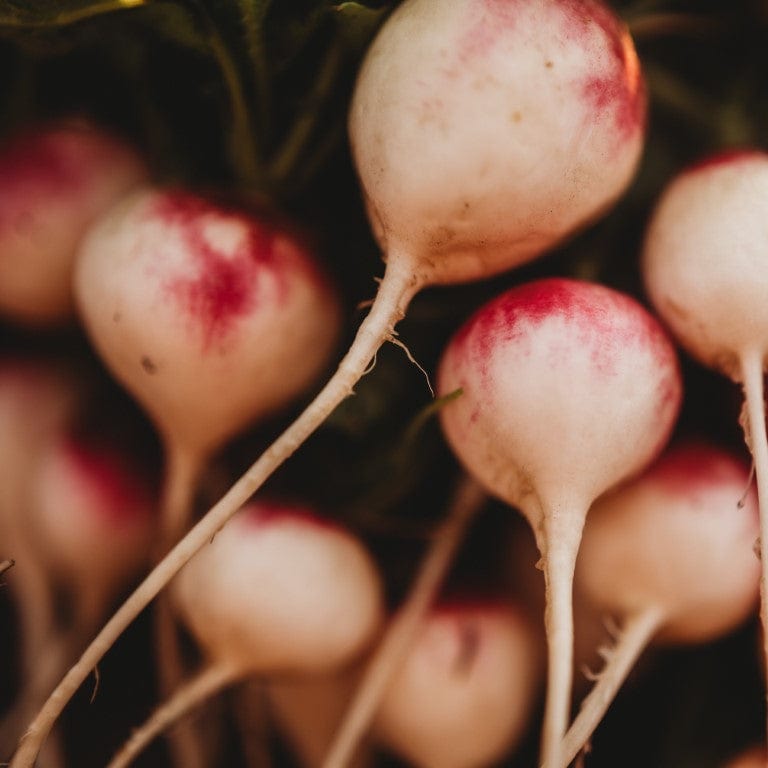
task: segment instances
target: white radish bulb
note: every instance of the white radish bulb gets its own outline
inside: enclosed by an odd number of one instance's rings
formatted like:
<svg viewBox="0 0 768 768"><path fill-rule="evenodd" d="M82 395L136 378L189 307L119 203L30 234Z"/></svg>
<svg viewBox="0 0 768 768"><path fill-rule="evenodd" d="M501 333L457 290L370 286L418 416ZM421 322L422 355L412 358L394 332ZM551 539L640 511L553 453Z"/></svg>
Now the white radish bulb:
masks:
<svg viewBox="0 0 768 768"><path fill-rule="evenodd" d="M754 490L745 493L750 481L748 467L725 451L706 444L693 443L672 449L641 477L600 499L591 509L584 533L576 574L577 587L598 610L624 617L652 606L660 609L664 618L657 638L664 642L687 643L708 642L732 630L752 614L757 602L760 566L753 550L759 534L757 499Z"/></svg>
<svg viewBox="0 0 768 768"><path fill-rule="evenodd" d="M541 670L539 648L536 635L526 618L516 609L501 604L469 604L437 607L428 616L404 662L389 684L375 719L374 732L381 744L394 751L419 768L471 768L494 764L519 743L534 711Z"/></svg>
<svg viewBox="0 0 768 768"><path fill-rule="evenodd" d="M744 493L749 483L749 468L725 451L703 443L693 443L672 449L641 477L604 496L591 509L584 531L576 574L576 589L596 609L623 621L623 627L607 663L565 739L563 762L547 764L547 768L567 765L589 739L641 652L651 640L672 643L706 643L733 631L755 611L759 591L760 565L753 548L759 533L756 493Z"/></svg>
<svg viewBox="0 0 768 768"><path fill-rule="evenodd" d="M372 637L380 622L382 609L379 578L370 556L356 539L343 530L302 508L261 502L247 507L182 571L172 585L174 600L186 625L211 658L224 661L253 673L268 671L274 673L319 671L332 668L352 658Z"/></svg>
<svg viewBox="0 0 768 768"><path fill-rule="evenodd" d="M171 585L173 601L186 625L202 647L208 663L135 733L110 764L110 768L119 768L128 764L163 727L225 686L252 675L319 674L349 663L361 654L380 626L383 612L382 593L378 572L369 554L355 537L304 507L256 501L245 508L194 558Z"/></svg>
<svg viewBox="0 0 768 768"><path fill-rule="evenodd" d="M549 680L543 739L545 758L559 764L556 753L567 724L570 704L573 647L572 580L575 560L587 510L599 495L629 476L640 471L664 446L679 408L681 393L680 373L673 348L657 321L632 298L601 285L563 279L547 279L515 287L482 307L454 336L442 358L438 376L438 391L443 395L461 388L463 394L441 409L442 424L449 443L468 471L497 496L521 510L533 528L542 557L547 589L547 631L549 647Z"/></svg>
<svg viewBox="0 0 768 768"><path fill-rule="evenodd" d="M63 123L29 128L7 140L0 148L0 313L20 323L40 325L67 321L75 314L71 283L77 247L91 222L133 187L148 177L146 166L134 150L119 140L94 127L81 123Z"/></svg>
<svg viewBox="0 0 768 768"><path fill-rule="evenodd" d="M608 6L595 0L532 0L505 2L491 0L411 0L401 4L386 23L366 56L354 94L349 121L352 149L374 229L389 262L401 261L424 283L450 283L475 279L508 269L547 250L605 210L624 191L637 165L644 139L645 91L639 63L628 31Z"/></svg>
<svg viewBox="0 0 768 768"><path fill-rule="evenodd" d="M275 411L303 392L322 369L335 345L339 324L339 309L333 289L307 250L294 236L274 224L180 191L144 188L115 207L92 228L80 252L76 275L76 291L82 317L96 348L119 380L134 394L154 420L169 445L200 457L216 449L246 424Z"/></svg>
<svg viewBox="0 0 768 768"><path fill-rule="evenodd" d="M675 177L663 194L649 224L643 255L643 274L650 298L675 335L693 356L743 385L746 402L746 439L754 457L761 513L760 551L763 564L768 563L768 440L766 436L764 393L765 358L768 351L768 310L765 299L768 283L764 244L768 235L768 154L755 150L740 150L710 157ZM768 618L768 577L764 566L762 581L763 656L768 660L768 634L765 629Z"/></svg>

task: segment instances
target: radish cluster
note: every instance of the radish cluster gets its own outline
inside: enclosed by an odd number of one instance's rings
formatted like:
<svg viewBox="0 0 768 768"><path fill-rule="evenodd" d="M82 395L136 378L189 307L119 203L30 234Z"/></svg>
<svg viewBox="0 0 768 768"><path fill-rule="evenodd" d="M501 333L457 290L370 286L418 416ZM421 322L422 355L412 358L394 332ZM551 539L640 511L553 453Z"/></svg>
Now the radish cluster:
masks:
<svg viewBox="0 0 768 768"><path fill-rule="evenodd" d="M0 457L11 472L0 488L0 563L13 556L17 568L6 575L19 602L27 693L0 727L1 748L20 740L11 768L30 768L63 707L128 624L169 584L156 610L156 653L163 704L115 755L110 768L127 765L158 733L231 684L250 679L264 735L278 728L299 762L311 768L365 765L383 749L420 768L468 768L498 763L541 725L539 765L566 768L584 746L642 649L653 642L704 642L732 631L754 614L760 566L752 547L768 562L768 513L759 517L747 467L735 456L701 441L665 452L684 394L677 356L666 330L639 301L610 287L565 276L520 281L480 307L446 344L436 373L443 438L469 476L433 537L412 589L383 633L384 585L363 543L305 505L252 500L252 496L355 389L387 340L405 347L394 329L421 288L483 280L527 263L566 243L606 213L626 191L641 160L646 126L646 85L629 30L601 0L404 0L390 14L362 62L349 107L350 148L369 224L386 266L371 308L331 377L297 418L196 523L194 513L211 491L201 481L234 437L288 409L310 391L332 359L342 327L339 294L296 223L253 201L257 198L159 184L133 148L81 122L43 125L0 146L0 313L14 333L75 323L108 370L148 414L165 451L160 499L121 448L75 428L79 385L53 372L0 366ZM768 505L768 459L763 382L768 326L762 257L768 154L751 149L712 157L673 179L650 221L641 261L649 301L688 353L745 386L745 436L755 461L760 508ZM468 524L485 504L487 493L522 512L534 534L544 575L546 650L530 616L505 601L432 605ZM574 587L591 615L620 620L621 630L593 689L574 716ZM144 567L148 574L57 686L27 729L23 724L118 595ZM192 768L205 761L193 731L179 731L171 761ZM50 583L71 602L75 631L58 636ZM176 633L182 624L203 662L188 676ZM547 660L542 722L534 718L543 656ZM755 752L734 765L765 764ZM763 575L763 616L768 615L768 589Z"/></svg>

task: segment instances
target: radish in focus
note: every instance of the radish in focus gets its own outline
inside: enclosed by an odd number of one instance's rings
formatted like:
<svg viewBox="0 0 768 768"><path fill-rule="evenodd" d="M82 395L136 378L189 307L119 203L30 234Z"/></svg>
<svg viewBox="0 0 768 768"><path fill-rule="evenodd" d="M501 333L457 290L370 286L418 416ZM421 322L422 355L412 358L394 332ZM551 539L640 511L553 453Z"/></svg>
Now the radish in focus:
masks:
<svg viewBox="0 0 768 768"><path fill-rule="evenodd" d="M764 395L765 358L768 351L768 270L765 263L765 245L768 234L766 203L768 199L768 154L755 150L739 150L708 157L677 176L664 192L649 223L643 255L644 279L651 301L685 349L703 364L716 369L743 386L745 398L745 437L755 462L760 510L760 547L762 564L768 563L768 447ZM768 577L764 566L761 587L764 657L768 661Z"/></svg>
<svg viewBox="0 0 768 768"><path fill-rule="evenodd" d="M302 507L255 502L247 507L182 571L172 585L173 600L185 624L199 642L208 661L196 675L136 731L110 764L110 768L124 767L166 726L224 687L254 674L282 675L322 673L351 662L372 639L380 623L383 611L380 578L371 558L357 539L342 529Z"/></svg>
<svg viewBox="0 0 768 768"><path fill-rule="evenodd" d="M78 244L93 220L148 176L147 168L135 151L124 143L91 125L73 122L24 128L24 132L6 139L0 148L0 314L20 323L32 325L47 325L69 321L74 314L71 281Z"/></svg>
<svg viewBox="0 0 768 768"><path fill-rule="evenodd" d="M519 742L534 712L542 670L537 635L519 609L501 604L468 603L436 606L429 614L403 664L388 685L374 722L374 733L379 742L418 768L473 768L495 764Z"/></svg>
<svg viewBox="0 0 768 768"><path fill-rule="evenodd" d="M686 644L709 642L734 630L752 614L758 601L760 566L753 549L759 533L757 500L755 492L743 493L749 482L749 468L725 451L703 443L692 443L670 450L643 475L600 499L591 509L585 526L576 573L576 589L593 607L621 621L624 626L591 693L587 697L565 739L563 761L547 763L546 768L565 768L586 744L640 654L651 640L665 643Z"/></svg>
<svg viewBox="0 0 768 768"><path fill-rule="evenodd" d="M674 350L658 322L632 298L601 285L565 279L546 279L515 287L479 309L454 336L441 359L437 389L443 394L462 388L463 393L439 412L447 440L467 470L495 495L521 510L532 526L542 558L547 597L548 683L542 744L544 762L561 765L560 746L569 720L572 679L573 639L572 583L576 557L587 511L597 497L616 484L643 469L665 445L678 410L681 396L680 374Z"/></svg>

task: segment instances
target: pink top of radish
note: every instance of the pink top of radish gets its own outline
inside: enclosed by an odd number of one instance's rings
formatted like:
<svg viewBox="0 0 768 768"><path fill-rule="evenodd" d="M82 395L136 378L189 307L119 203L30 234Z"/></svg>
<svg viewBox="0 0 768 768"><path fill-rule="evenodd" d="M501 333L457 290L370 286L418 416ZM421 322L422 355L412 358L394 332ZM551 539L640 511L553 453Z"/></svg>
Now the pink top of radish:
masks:
<svg viewBox="0 0 768 768"><path fill-rule="evenodd" d="M95 589L111 597L112 591L138 570L148 556L153 528L154 495L146 476L114 447L65 434L48 442L40 454L39 465L35 471L31 518L35 531L35 542L43 549L53 568L81 589Z"/></svg>
<svg viewBox="0 0 768 768"><path fill-rule="evenodd" d="M603 2L585 0L406 0L390 17L371 47L361 70L351 109L350 134L356 162L375 232L386 254L408 257L423 282L452 282L479 278L510 268L543 252L597 216L623 192L635 170L644 139L645 91L638 59L626 28Z"/></svg>
<svg viewBox="0 0 768 768"><path fill-rule="evenodd" d="M71 289L71 275L77 246L88 226L94 218L147 176L146 167L134 151L114 138L86 125L73 123L33 128L9 140L0 150L0 312L18 321L29 323L48 323L66 320L74 311Z"/></svg>
<svg viewBox="0 0 768 768"><path fill-rule="evenodd" d="M463 394L440 411L448 440L466 467L495 494L524 511L536 530L540 525L541 506L588 507L597 496L626 477L641 470L665 444L680 404L681 384L675 352L658 322L632 298L601 285L563 279L547 279L515 287L481 308L454 336L444 355L437 378L441 395L462 388Z"/></svg>
<svg viewBox="0 0 768 768"><path fill-rule="evenodd" d="M84 242L76 274L76 290L83 318L96 346L116 375L143 404L168 440L199 455L215 448L246 424L285 405L305 389L324 366L334 346L339 324L339 310L333 289L308 252L294 236L270 222L180 191L143 189L127 199L100 220Z"/></svg>
<svg viewBox="0 0 768 768"><path fill-rule="evenodd" d="M705 160L675 178L662 195L649 225L643 256L644 276L650 299L689 352L705 364L718 368L733 378L740 379L739 359L747 352L764 352L768 343L768 272L765 268L765 244L768 240L768 216L765 201L768 197L768 153L741 150Z"/></svg>
<svg viewBox="0 0 768 768"><path fill-rule="evenodd" d="M282 506L270 502L264 505L266 520L256 525L263 505L255 502L242 510L180 573L173 585L173 597L182 617L214 663L228 664L244 673L311 672L329 669L351 660L372 638L382 618L382 595L378 573L371 558L358 540L342 529L325 522L318 524L314 515L303 508Z"/></svg>
<svg viewBox="0 0 768 768"><path fill-rule="evenodd" d="M753 488L748 491L749 467L721 449L699 443L678 447L667 453L644 475L599 500L590 511L584 532L576 573L577 588L599 608L623 616L650 607L662 608L665 620L659 638L677 642L705 642L733 629L756 609L761 565L753 550L759 534L757 496Z"/></svg>
<svg viewBox="0 0 768 768"><path fill-rule="evenodd" d="M508 606L485 604L478 606L466 605L435 609L423 625L406 660L389 684L376 718L375 731L381 741L420 768L466 768L494 763L515 746L525 729L533 710L541 669L537 639L527 620L517 611Z"/></svg>

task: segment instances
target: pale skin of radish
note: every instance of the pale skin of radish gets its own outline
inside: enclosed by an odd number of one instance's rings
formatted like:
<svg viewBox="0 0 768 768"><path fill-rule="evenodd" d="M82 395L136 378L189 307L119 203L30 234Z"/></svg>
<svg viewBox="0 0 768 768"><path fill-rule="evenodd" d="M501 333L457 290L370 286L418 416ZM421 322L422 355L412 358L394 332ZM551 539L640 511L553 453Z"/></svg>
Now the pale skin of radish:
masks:
<svg viewBox="0 0 768 768"><path fill-rule="evenodd" d="M761 562L768 563L768 443L766 439L763 379L768 341L768 306L764 300L768 289L768 271L765 267L765 245L768 229L764 202L768 193L768 154L747 150L716 155L678 175L665 190L651 219L644 248L642 265L645 283L651 302L687 351L699 361L718 370L743 386L746 403L747 441L754 458L761 512L760 540ZM764 630L768 622L768 578L764 568L761 583L761 614ZM768 660L768 634L764 631L764 656Z"/></svg>
<svg viewBox="0 0 768 768"><path fill-rule="evenodd" d="M230 683L255 674L321 673L348 663L362 652L380 626L383 613L382 589L375 565L359 541L340 528L312 515L304 508L259 502L249 506L180 574L171 587L175 605L185 624L200 644L210 663L134 734L109 767L126 766L156 733L187 710Z"/></svg>
<svg viewBox="0 0 768 768"><path fill-rule="evenodd" d="M725 451L705 443L689 443L670 450L643 475L601 498L591 509L585 526L575 578L576 590L595 608L624 622L615 646L606 652L606 665L564 739L564 755L561 763L546 763L546 768L565 768L574 758L593 733L640 654L650 642L689 644L709 642L734 630L753 614L759 596L760 566L753 550L759 531L757 496L753 489L744 495L749 483L749 467Z"/></svg>
<svg viewBox="0 0 768 768"><path fill-rule="evenodd" d="M573 651L572 581L576 555L587 510L598 496L624 479L642 470L664 446L678 411L681 393L680 375L674 350L659 323L633 299L603 286L573 280L549 279L518 286L483 306L454 336L443 355L438 375L438 392L444 394L461 388L464 393L441 409L440 416L447 440L466 469L492 493L523 512L533 529L542 558L547 593L548 681L542 741L542 760L559 766L561 743L569 720Z"/></svg>
<svg viewBox="0 0 768 768"><path fill-rule="evenodd" d="M512 24L503 4L464 0L442 5L435 24L425 26L423 18L436 5L429 0L408 0L386 21L383 42L375 43L355 91L349 125L351 143L372 224L385 253L387 268L372 308L333 377L304 412L253 465L167 559L102 631L32 725L13 768L27 764L64 704L124 628L184 564L351 393L384 342L391 338L413 295L423 286L479 279L520 265L568 237L605 211L623 193L638 163L644 138L645 93L637 57L627 31L601 3L570 0L530 0L510 6L520 14L519 24ZM437 115L438 121L464 125L441 139L442 152L425 152L435 141L434 124L424 123L409 97L413 70L401 70L402 77L392 76L393 57L409 50L425 52L416 69L434 77L431 83L422 78L425 91L447 96ZM408 147L406 166L429 153L435 164L429 171L420 159L420 173L394 174L382 183L379 169ZM433 64L438 30L442 36L441 59L449 69L465 68L475 76L452 78ZM446 248L444 229L467 204L472 213L459 236L452 234ZM466 18L479 11L475 49L465 63ZM390 131L374 137L375 151L369 148L367 133L386 122L388 126L410 124L407 137ZM420 204L399 222L398 193ZM485 33L498 27L505 33L484 57ZM447 158L476 157L467 168L450 166ZM506 111L488 107L494 95L505 94ZM435 223L414 239L413 221ZM575 213L547 213L556 201ZM495 134L472 129L493 122ZM522 229L502 225L510 218L525 224ZM412 45L415 36L425 36L424 45ZM452 97L461 90L464 100L460 105ZM513 144L510 134L524 124ZM478 122L475 115L485 113L490 119ZM467 194L456 197L456 191L466 185ZM487 186L476 186L477 178L486 178ZM428 217L423 219L425 201L429 200ZM425 174L433 183L423 187ZM506 23L497 26L497 13ZM489 159L488 146L496 150Z"/></svg>
<svg viewBox="0 0 768 768"><path fill-rule="evenodd" d="M0 313L19 323L37 326L71 321L75 313L71 285L77 247L92 222L132 188L147 179L148 171L140 156L130 147L93 126L73 122L29 127L25 132L7 140L0 149L0 176L4 180L0 192Z"/></svg>
<svg viewBox="0 0 768 768"><path fill-rule="evenodd" d="M179 190L142 188L103 216L90 231L79 254L75 288L80 312L91 338L107 365L151 416L164 440L167 458L166 480L161 505L161 530L154 558L159 559L186 530L197 480L210 455L243 427L287 405L309 386L329 360L338 336L340 316L336 294L307 249L292 235L264 217L260 219ZM169 695L184 674L167 605L160 603L156 620L159 677L164 695ZM190 768L201 764L201 751L183 733L173 741L177 764Z"/></svg>
<svg viewBox="0 0 768 768"><path fill-rule="evenodd" d="M464 604L437 606L427 616L403 663L388 685L374 721L374 735L379 742L419 768L470 768L493 764L514 748L524 732L533 712L542 671L540 650L535 633L526 617L516 608L499 604Z"/></svg>

